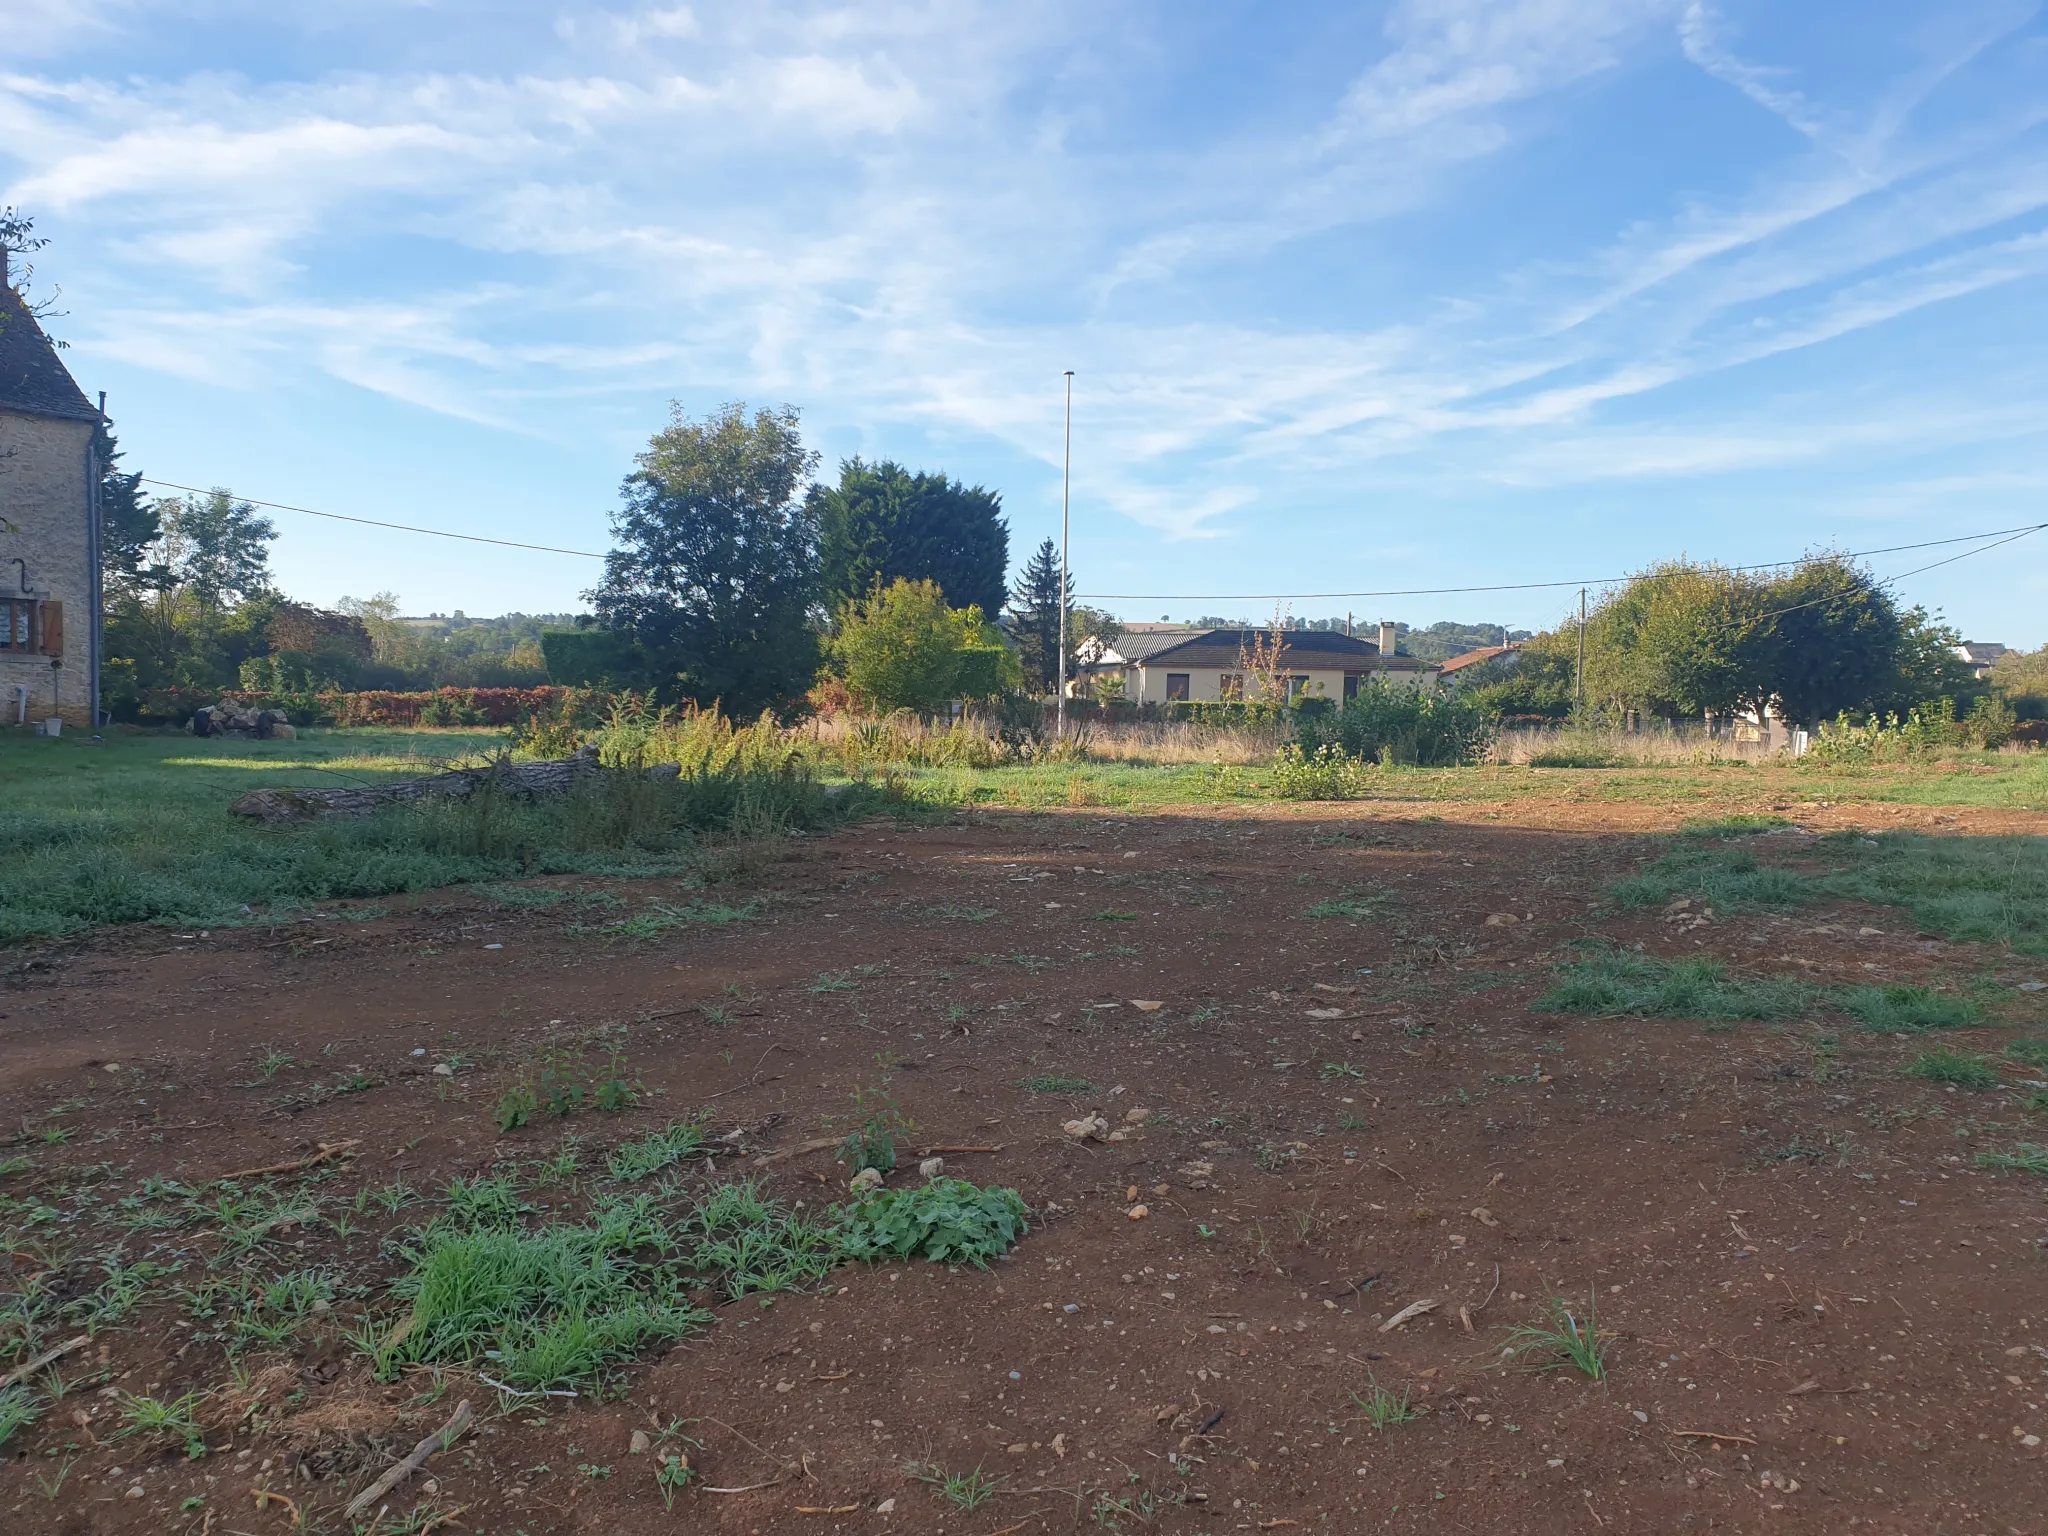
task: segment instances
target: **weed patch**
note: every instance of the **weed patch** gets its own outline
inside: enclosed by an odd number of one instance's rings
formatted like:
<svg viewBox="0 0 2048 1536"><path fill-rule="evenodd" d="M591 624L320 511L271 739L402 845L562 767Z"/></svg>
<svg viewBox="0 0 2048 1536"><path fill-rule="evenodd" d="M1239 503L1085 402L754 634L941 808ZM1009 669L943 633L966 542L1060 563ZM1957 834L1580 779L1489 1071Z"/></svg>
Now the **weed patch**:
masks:
<svg viewBox="0 0 2048 1536"><path fill-rule="evenodd" d="M1917 1056L1907 1069L1906 1075L1927 1081L1961 1088L1974 1092L1985 1092L1999 1086L2001 1078L1985 1057L1943 1046Z"/></svg>
<svg viewBox="0 0 2048 1536"><path fill-rule="evenodd" d="M761 903L751 902L738 906L706 902L699 899L682 906L659 903L632 917L600 925L572 925L569 930L572 934L597 936L612 941L645 943L678 928L696 925L723 926L752 920L760 915Z"/></svg>
<svg viewBox="0 0 2048 1536"><path fill-rule="evenodd" d="M1981 1022L1981 1008L1971 999L1911 986L1870 987L1849 988L1838 994L1838 1005L1870 1030L1897 1033L1919 1033L1970 1026Z"/></svg>
<svg viewBox="0 0 2048 1536"><path fill-rule="evenodd" d="M1388 1428L1411 1422L1420 1417L1420 1411L1411 1404L1409 1392L1405 1388L1397 1395L1377 1382L1374 1376L1365 1393L1350 1392L1349 1399L1376 1432L1382 1432Z"/></svg>
<svg viewBox="0 0 2048 1536"><path fill-rule="evenodd" d="M1931 837L1913 832L1875 835L1842 834L1823 839L1822 849L1844 866L1820 881L1832 895L1907 909L1920 929L1955 940L1995 944L2024 955L2048 956L2048 837Z"/></svg>
<svg viewBox="0 0 2048 1536"><path fill-rule="evenodd" d="M983 1269L1027 1232L1028 1207L1014 1189L981 1187L943 1176L917 1188L881 1191L852 1208L843 1218L842 1233L849 1255L860 1260L921 1256L941 1264L967 1263Z"/></svg>
<svg viewBox="0 0 2048 1536"><path fill-rule="evenodd" d="M1635 875L1616 882L1609 890L1614 900L1625 909L1637 909L1664 904L1680 894L1701 899L1723 911L1798 906L1813 898L1812 882L1790 871L1760 864L1751 852L1712 838L1680 843Z"/></svg>
<svg viewBox="0 0 2048 1536"><path fill-rule="evenodd" d="M1087 1079L1057 1075L1044 1075L1022 1080L1021 1084L1027 1091L1043 1094L1064 1094L1071 1095L1096 1092L1096 1085Z"/></svg>
<svg viewBox="0 0 2048 1536"><path fill-rule="evenodd" d="M2048 1178L2048 1147L2030 1143L2017 1143L2011 1153L1987 1152L1979 1153L1975 1160L1975 1166L2027 1172Z"/></svg>
<svg viewBox="0 0 2048 1536"><path fill-rule="evenodd" d="M1652 1016L1721 1020L1782 1018L1800 1012L1814 1000L1814 988L1787 980L1732 975L1720 960L1708 956L1677 961L1606 948L1584 960L1561 966L1559 983L1530 1006L1537 1011L1587 1015L1599 1017Z"/></svg>
<svg viewBox="0 0 2048 1536"><path fill-rule="evenodd" d="M1607 1371L1607 1347L1597 1332L1597 1301L1590 1298L1584 1323L1575 1316L1567 1300L1553 1297L1549 1305L1547 1323L1513 1328L1506 1351L1513 1356L1534 1357L1533 1369L1540 1371L1570 1368L1595 1381L1603 1380Z"/></svg>
<svg viewBox="0 0 2048 1536"><path fill-rule="evenodd" d="M674 1124L622 1145L606 1158L606 1169L612 1179L623 1182L631 1182L651 1177L700 1150L705 1143L701 1124L692 1123Z"/></svg>

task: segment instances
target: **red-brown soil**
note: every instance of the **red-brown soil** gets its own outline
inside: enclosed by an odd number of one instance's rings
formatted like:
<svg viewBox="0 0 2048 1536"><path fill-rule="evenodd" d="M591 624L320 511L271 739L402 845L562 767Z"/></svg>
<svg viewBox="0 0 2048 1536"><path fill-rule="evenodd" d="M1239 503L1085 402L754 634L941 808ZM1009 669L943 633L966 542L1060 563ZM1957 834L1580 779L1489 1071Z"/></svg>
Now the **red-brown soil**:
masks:
<svg viewBox="0 0 2048 1536"><path fill-rule="evenodd" d="M110 1200L148 1173L192 1183L358 1140L321 1198L406 1180L424 1189L583 1136L586 1155L699 1110L746 1149L718 1177L848 1128L853 1091L888 1077L920 1145L1000 1147L948 1156L949 1173L1019 1188L1033 1209L1029 1236L986 1273L914 1263L842 1269L829 1292L725 1305L715 1326L625 1375L625 1396L514 1407L462 1374L433 1402L429 1372L378 1385L340 1335L354 1302L289 1357L251 1357L272 1428L253 1442L216 1427L202 1459L120 1438L113 1392L226 1391L219 1351L182 1345L175 1308L147 1308L70 1359L68 1396L0 1452L0 1527L9 1532L223 1532L348 1531L339 1507L469 1397L485 1423L390 1497L384 1525L478 1532L1017 1533L1075 1530L2048 1532L2048 1192L2042 1179L1973 1167L1978 1123L2003 1118L1996 1142L2048 1139L2012 1093L1972 1096L1900 1076L1922 1047L1821 1020L1774 1026L1573 1019L1529 1011L1550 966L1586 934L1826 981L2039 973L1985 950L1924 939L1896 909L1844 908L1691 927L1592 911L1668 813L1563 803L1463 808L1452 822L1370 807L1149 815L985 813L929 829L880 822L802 843L716 899L765 898L756 922L679 928L638 946L571 934L581 912L500 908L472 891L392 903L388 918L206 936L127 931L19 961L0 1000L0 1107L36 1165L0 1184L18 1199L93 1164L111 1164ZM498 1133L492 1107L524 1062L610 1026L651 1094L635 1109ZM1501 1366L1506 1330L1595 1290L1613 1367L1606 1382ZM666 1510L632 1431L686 1418L701 1481ZM378 1237L406 1220L372 1212L346 1240L324 1228L276 1241L275 1265L373 1261ZM815 1150L761 1169L786 1199L842 1199L844 1172ZM1003 1476L1001 1492L969 1514L904 1474L907 1462ZM1305 918L1309 903L1369 883L1398 892L1391 921ZM1375 1381L1427 1411L1376 1433L1353 1400ZM1075 1143L1060 1123L1090 1110L1122 1128L1131 1109L1150 1111L1119 1140ZM378 1086L310 1103L304 1089L355 1068ZM1964 814L1946 830L2043 830L2040 819ZM1030 1092L1046 1076L1088 1079L1094 1092ZM476 1064L451 1082L429 1068L454 1051ZM1419 1300L1438 1305L1389 1333L1380 1324ZM306 1064L260 1079L266 1048Z"/></svg>

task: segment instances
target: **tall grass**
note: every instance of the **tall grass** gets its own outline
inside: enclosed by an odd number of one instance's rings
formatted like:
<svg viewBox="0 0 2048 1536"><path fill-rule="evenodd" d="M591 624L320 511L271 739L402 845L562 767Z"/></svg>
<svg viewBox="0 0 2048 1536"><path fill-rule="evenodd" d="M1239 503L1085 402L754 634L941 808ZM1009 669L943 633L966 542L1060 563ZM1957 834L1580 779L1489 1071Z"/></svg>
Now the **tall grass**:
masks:
<svg viewBox="0 0 2048 1536"><path fill-rule="evenodd" d="M1702 766L1735 762L1756 764L1784 757L1758 740L1742 740L1726 735L1707 736L1702 727L1671 726L1659 723L1646 730L1632 732L1609 726L1520 727L1501 731L1493 742L1492 759L1495 763L1544 767L1585 767L1592 768Z"/></svg>
<svg viewBox="0 0 2048 1536"><path fill-rule="evenodd" d="M731 842L828 824L878 804L874 791L827 792L802 761L728 730L734 740L698 754L691 771L664 778L621 770L568 795L528 801L487 787L462 800L436 799L393 807L375 815L269 828L234 817L228 806L251 782L322 784L374 782L437 770L445 763L346 750L341 743L219 744L155 737L85 750L61 760L74 771L17 780L0 817L0 942L58 936L98 925L143 922L214 927L259 922L325 902L544 873L646 875L686 873ZM615 762L640 749L628 741L612 749ZM458 748L475 748L477 738L456 738Z"/></svg>

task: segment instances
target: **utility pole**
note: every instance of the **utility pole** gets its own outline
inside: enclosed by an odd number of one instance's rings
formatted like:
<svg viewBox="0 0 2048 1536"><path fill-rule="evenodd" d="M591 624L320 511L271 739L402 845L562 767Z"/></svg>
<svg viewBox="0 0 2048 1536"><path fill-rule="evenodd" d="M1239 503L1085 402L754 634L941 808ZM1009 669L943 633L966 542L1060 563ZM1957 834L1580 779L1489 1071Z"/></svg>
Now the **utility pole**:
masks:
<svg viewBox="0 0 2048 1536"><path fill-rule="evenodd" d="M1059 623L1058 688L1056 700L1056 730L1061 739L1065 736L1066 716L1069 585L1068 562L1071 462L1071 434L1073 370L1066 370L1065 432L1062 505L1062 527L1059 602Z"/></svg>
<svg viewBox="0 0 2048 1536"><path fill-rule="evenodd" d="M1586 605L1586 589L1582 587L1580 594L1577 661L1575 668L1575 717L1583 717L1584 689L1583 674L1585 657Z"/></svg>

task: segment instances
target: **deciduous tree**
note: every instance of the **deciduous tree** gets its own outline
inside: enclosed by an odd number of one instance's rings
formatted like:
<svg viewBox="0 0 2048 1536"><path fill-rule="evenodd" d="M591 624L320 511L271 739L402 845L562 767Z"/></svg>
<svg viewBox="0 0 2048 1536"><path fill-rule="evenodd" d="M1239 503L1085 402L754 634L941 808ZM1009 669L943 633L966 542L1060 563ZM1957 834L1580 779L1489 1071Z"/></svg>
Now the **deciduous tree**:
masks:
<svg viewBox="0 0 2048 1536"><path fill-rule="evenodd" d="M790 705L805 693L817 673L818 639L809 617L818 593L817 530L799 490L818 458L803 450L794 409L758 410L751 416L735 402L696 422L676 406L670 425L654 435L622 489L623 507L613 516L614 543L601 584L589 594L601 623L631 638L649 659L649 682L663 695L722 705L735 716Z"/></svg>

